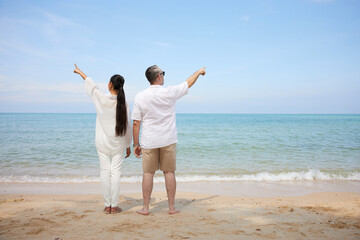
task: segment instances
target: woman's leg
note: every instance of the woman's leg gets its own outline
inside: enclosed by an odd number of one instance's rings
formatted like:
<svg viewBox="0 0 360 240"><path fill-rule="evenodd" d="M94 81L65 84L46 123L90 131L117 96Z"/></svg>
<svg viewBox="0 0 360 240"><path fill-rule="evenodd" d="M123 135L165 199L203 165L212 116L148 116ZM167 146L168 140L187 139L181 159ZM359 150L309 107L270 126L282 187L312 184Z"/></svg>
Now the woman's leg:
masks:
<svg viewBox="0 0 360 240"><path fill-rule="evenodd" d="M110 179L111 185L111 207L113 208L117 207L118 203L120 187L121 168L123 159L124 159L124 153L122 152L120 153L115 154L112 156L111 165L111 175Z"/></svg>
<svg viewBox="0 0 360 240"><path fill-rule="evenodd" d="M101 187L104 200L104 204L106 208L107 207L111 206L111 194L110 175L110 168L111 170L110 162L110 158L107 154L103 152L98 150L97 152L98 152L100 167L100 175Z"/></svg>

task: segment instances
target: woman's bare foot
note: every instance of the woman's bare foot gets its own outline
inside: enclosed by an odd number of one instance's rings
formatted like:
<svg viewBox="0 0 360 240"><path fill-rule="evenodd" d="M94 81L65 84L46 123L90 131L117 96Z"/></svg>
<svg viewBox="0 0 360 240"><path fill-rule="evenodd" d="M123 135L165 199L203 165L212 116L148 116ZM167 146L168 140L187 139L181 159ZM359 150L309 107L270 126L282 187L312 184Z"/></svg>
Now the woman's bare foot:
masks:
<svg viewBox="0 0 360 240"><path fill-rule="evenodd" d="M111 207L111 214L116 214L122 212L122 208L116 207Z"/></svg>
<svg viewBox="0 0 360 240"><path fill-rule="evenodd" d="M111 212L111 207L109 206L110 207L106 207L105 206L104 211L106 214L110 214Z"/></svg>
<svg viewBox="0 0 360 240"><path fill-rule="evenodd" d="M149 215L149 211L143 208L135 212L139 213L137 214L145 215Z"/></svg>

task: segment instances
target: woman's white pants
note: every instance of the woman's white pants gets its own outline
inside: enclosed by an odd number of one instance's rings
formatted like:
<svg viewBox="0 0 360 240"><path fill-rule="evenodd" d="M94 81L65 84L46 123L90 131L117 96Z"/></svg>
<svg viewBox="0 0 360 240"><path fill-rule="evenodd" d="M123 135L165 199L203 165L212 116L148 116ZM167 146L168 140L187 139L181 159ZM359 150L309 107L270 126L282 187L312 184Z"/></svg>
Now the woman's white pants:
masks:
<svg viewBox="0 0 360 240"><path fill-rule="evenodd" d="M121 167L124 156L124 151L118 152L114 154L110 154L99 149L97 149L98 154L99 158L100 168L100 175L101 187L103 195L105 207L111 206L112 207L117 207L119 195L120 185Z"/></svg>

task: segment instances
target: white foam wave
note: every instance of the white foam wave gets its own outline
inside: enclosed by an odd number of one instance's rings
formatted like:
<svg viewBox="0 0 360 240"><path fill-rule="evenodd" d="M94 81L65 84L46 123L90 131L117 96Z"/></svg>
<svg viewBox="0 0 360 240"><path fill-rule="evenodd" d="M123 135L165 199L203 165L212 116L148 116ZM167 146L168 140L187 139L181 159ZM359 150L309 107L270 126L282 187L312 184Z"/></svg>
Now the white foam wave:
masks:
<svg viewBox="0 0 360 240"><path fill-rule="evenodd" d="M33 176L25 175L23 176L0 176L0 183L84 183L99 182L99 177L90 177L86 176L82 177L51 177Z"/></svg>
<svg viewBox="0 0 360 240"><path fill-rule="evenodd" d="M332 180L353 181L360 181L360 171L353 172L333 173L327 173L316 170L311 169L307 171L293 172L289 172L275 173L263 172L255 174L226 175L193 175L177 176L177 182L187 182L210 181L216 182L237 181L275 181L273 182L282 181L296 181L309 180L314 181L319 180L328 181ZM163 178L158 179L154 179L155 182L164 182Z"/></svg>
<svg viewBox="0 0 360 240"><path fill-rule="evenodd" d="M253 174L226 175L222 174L218 175L203 175L199 174L195 175L191 175L177 174L177 182L195 182L204 181L213 182L260 181L301 181L305 180L316 181L318 180L323 181L339 180L344 181L360 181L360 171L344 172L340 172L336 173L332 172L324 172L315 169L311 169L307 171L274 173L264 172ZM0 176L0 183L83 183L100 182L99 177L91 177L87 176L79 177L47 177L31 176L25 175L27 176ZM121 182L126 183L142 183L142 175L136 175L132 176L121 176ZM159 174L159 176L155 176L154 181L156 183L164 183L164 177Z"/></svg>

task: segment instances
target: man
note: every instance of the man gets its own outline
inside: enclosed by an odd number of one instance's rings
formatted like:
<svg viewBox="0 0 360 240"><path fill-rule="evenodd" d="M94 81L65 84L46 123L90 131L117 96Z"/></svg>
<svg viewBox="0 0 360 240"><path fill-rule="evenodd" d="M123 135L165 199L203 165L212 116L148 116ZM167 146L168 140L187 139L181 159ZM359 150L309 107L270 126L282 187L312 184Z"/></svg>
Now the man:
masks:
<svg viewBox="0 0 360 240"><path fill-rule="evenodd" d="M153 187L153 178L156 170L160 169L164 174L169 206L169 214L174 214L179 212L175 207L176 179L175 180L176 160L176 150L177 136L175 112L175 104L177 100L188 93L188 89L194 84L200 75L205 75L205 67L200 69L191 76L186 81L179 85L165 88L163 88L165 72L161 70L158 66L154 65L146 70L145 74L150 84L149 88L142 91L136 95L132 116L133 122L134 155L140 158L142 154L143 168L143 180L142 184L143 198L143 208L137 212L143 215L149 215L149 209L150 199ZM141 122L142 124L141 145L139 145L139 135Z"/></svg>

